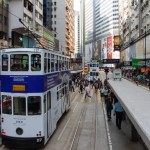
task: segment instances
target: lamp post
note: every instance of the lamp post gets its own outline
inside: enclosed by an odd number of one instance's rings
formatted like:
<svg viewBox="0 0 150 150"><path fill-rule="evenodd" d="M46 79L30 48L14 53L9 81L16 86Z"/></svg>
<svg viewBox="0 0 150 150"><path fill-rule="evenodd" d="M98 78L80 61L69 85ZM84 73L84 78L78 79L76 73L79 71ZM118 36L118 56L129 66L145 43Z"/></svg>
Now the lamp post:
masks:
<svg viewBox="0 0 150 150"><path fill-rule="evenodd" d="M146 71L146 25L145 27L145 73Z"/></svg>

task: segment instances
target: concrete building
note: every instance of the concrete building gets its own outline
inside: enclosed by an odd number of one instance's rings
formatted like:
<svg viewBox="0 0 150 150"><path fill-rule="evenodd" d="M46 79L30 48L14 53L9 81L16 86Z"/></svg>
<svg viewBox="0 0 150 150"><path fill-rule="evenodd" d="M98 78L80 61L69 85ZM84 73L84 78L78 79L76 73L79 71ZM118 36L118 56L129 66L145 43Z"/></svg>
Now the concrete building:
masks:
<svg viewBox="0 0 150 150"><path fill-rule="evenodd" d="M74 53L76 57L77 57L81 55L80 44L80 12L79 11L75 11L75 46Z"/></svg>
<svg viewBox="0 0 150 150"><path fill-rule="evenodd" d="M70 54L74 52L74 15L73 4L73 0L44 0L47 1L43 3L46 3L46 18L44 22L45 22L46 27L50 29L54 33L54 37L59 40L59 50L63 53L70 56L72 55Z"/></svg>
<svg viewBox="0 0 150 150"><path fill-rule="evenodd" d="M125 1L120 0L119 3L119 12L120 16L119 21L120 19L119 25L120 29L121 41L122 50L121 51L121 61L123 62L130 61L130 62L135 58L139 58L145 60L146 60L147 67L150 67L150 42L149 44L150 36L150 2L147 0L123 0Z"/></svg>
<svg viewBox="0 0 150 150"><path fill-rule="evenodd" d="M118 22L119 17L118 4L118 0L92 0L83 0L82 3L84 3L83 8L84 6L84 11L83 13L85 21L85 25L84 23L85 29L85 62L88 63L92 58L100 60L107 59L118 58L120 57L120 53L118 52L114 52L113 45L113 37L119 34L119 20Z"/></svg>
<svg viewBox="0 0 150 150"><path fill-rule="evenodd" d="M41 47L49 49L53 49L54 45L54 38L52 33L44 27L43 26L43 0L8 0L9 6L9 45L15 47Z"/></svg>
<svg viewBox="0 0 150 150"><path fill-rule="evenodd" d="M7 1L1 1L0 4L0 48L7 48L8 46L8 22L9 24L8 19L8 5Z"/></svg>

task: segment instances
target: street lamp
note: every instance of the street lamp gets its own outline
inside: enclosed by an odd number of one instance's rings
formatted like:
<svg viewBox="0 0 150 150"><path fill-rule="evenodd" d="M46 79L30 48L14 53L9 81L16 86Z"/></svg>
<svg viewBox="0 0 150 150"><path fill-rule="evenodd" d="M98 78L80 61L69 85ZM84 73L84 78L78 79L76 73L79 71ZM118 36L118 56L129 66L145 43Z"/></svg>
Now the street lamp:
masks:
<svg viewBox="0 0 150 150"><path fill-rule="evenodd" d="M146 26L144 27L145 29L145 73L146 71Z"/></svg>

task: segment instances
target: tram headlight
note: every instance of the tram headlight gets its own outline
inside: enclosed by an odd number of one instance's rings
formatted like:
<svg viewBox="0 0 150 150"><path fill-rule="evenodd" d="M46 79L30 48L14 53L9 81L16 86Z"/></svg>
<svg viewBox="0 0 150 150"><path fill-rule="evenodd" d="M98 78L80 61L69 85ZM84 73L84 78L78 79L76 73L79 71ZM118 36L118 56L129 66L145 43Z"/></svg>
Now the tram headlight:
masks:
<svg viewBox="0 0 150 150"><path fill-rule="evenodd" d="M23 133L23 129L22 128L18 128L17 127L16 132L18 135L22 135Z"/></svg>

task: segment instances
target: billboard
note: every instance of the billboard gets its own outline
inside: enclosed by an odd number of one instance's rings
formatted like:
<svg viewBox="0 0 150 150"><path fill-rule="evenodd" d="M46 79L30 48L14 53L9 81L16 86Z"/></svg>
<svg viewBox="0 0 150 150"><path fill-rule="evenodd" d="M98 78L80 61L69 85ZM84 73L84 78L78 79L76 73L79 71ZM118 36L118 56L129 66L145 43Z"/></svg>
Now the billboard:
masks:
<svg viewBox="0 0 150 150"><path fill-rule="evenodd" d="M108 37L107 38L107 59L112 59L112 50L113 52L112 43L112 36Z"/></svg>
<svg viewBox="0 0 150 150"><path fill-rule="evenodd" d="M107 59L107 37L103 38L101 40L101 61L103 59Z"/></svg>
<svg viewBox="0 0 150 150"><path fill-rule="evenodd" d="M98 59L102 58L100 56L100 42L102 41L98 40L96 41L94 41L93 46L93 58Z"/></svg>
<svg viewBox="0 0 150 150"><path fill-rule="evenodd" d="M85 45L85 63L90 63L90 62L92 58L92 43Z"/></svg>
<svg viewBox="0 0 150 150"><path fill-rule="evenodd" d="M120 43L121 40L119 34L118 36L114 36L114 51L120 51L121 50Z"/></svg>

